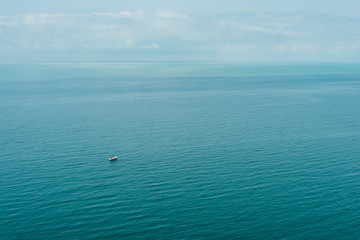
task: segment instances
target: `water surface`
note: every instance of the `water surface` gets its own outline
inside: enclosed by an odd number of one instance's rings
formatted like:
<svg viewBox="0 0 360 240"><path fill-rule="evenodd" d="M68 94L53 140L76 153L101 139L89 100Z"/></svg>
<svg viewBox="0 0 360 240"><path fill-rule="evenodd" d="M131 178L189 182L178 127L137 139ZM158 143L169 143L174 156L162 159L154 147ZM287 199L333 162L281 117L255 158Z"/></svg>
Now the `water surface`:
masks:
<svg viewBox="0 0 360 240"><path fill-rule="evenodd" d="M114 63L12 64L0 66L0 239L240 239L359 239L360 213L360 107L360 64L226 64L187 62L177 63L154 63L122 62ZM118 155L119 161L110 162L106 159L111 155Z"/></svg>

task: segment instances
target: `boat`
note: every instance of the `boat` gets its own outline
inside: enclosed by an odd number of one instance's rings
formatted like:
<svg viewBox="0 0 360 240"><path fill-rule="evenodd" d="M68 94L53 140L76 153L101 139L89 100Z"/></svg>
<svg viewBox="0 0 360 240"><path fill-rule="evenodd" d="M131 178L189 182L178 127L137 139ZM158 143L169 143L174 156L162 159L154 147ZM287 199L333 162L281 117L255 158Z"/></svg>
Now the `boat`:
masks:
<svg viewBox="0 0 360 240"><path fill-rule="evenodd" d="M111 156L109 159L109 161L114 161L118 159L117 156Z"/></svg>

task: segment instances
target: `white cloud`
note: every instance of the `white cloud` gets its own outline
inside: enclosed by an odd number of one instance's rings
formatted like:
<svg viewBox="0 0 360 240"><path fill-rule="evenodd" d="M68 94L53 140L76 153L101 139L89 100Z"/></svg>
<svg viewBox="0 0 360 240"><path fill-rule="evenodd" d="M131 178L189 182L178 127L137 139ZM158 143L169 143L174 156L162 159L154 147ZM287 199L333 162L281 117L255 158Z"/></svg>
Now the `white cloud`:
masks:
<svg viewBox="0 0 360 240"><path fill-rule="evenodd" d="M159 49L160 48L158 44L154 43L149 45L144 45L139 48L143 49Z"/></svg>
<svg viewBox="0 0 360 240"><path fill-rule="evenodd" d="M130 38L129 38L127 39L126 39L125 44L126 48L127 46L128 48L133 46L134 44L134 39Z"/></svg>
<svg viewBox="0 0 360 240"><path fill-rule="evenodd" d="M45 24L57 22L62 20L61 18L65 17L65 14L53 14L42 13L38 14L27 14L23 19L23 24L28 25L36 26L40 26Z"/></svg>
<svg viewBox="0 0 360 240"><path fill-rule="evenodd" d="M344 52L356 52L360 50L360 41L354 42L345 42L341 41L333 44L332 45L323 47L323 50L328 53L335 54L340 54Z"/></svg>
<svg viewBox="0 0 360 240"><path fill-rule="evenodd" d="M59 50L64 50L71 49L72 46L64 39L52 39L54 40L50 40L43 42L35 42L32 47L33 49L40 50L46 50L50 49Z"/></svg>
<svg viewBox="0 0 360 240"><path fill-rule="evenodd" d="M176 11L162 10L157 10L154 15L158 17L167 18L188 18L188 15L184 14L177 13Z"/></svg>
<svg viewBox="0 0 360 240"><path fill-rule="evenodd" d="M11 27L16 27L17 25L17 24L13 22L1 21L0 19L0 26Z"/></svg>
<svg viewBox="0 0 360 240"><path fill-rule="evenodd" d="M318 50L319 48L319 47L313 44L308 43L304 43L292 41L293 42L283 42L276 46L276 50L281 53L304 53L312 53Z"/></svg>
<svg viewBox="0 0 360 240"><path fill-rule="evenodd" d="M16 22L13 21L10 17L6 16L0 16L0 27L2 26L9 27L13 27L17 25Z"/></svg>
<svg viewBox="0 0 360 240"><path fill-rule="evenodd" d="M275 13L258 14L252 13L245 13L214 15L193 15L189 16L175 11L159 10L153 13L123 11L110 13L68 14L46 14L48 13L7 16L0 16L0 46L4 46L0 50L9 49L57 50L62 49L91 50L95 51L110 50L145 51L152 49L162 53L188 52L194 55L203 53L210 55L214 58L219 55L223 56L240 55L244 58L251 56L264 57L268 58L275 55L288 56L312 54L326 59L331 55L345 55L351 53L360 57L360 32L353 29L360 29L360 23L358 19L347 18L346 20L335 17L298 14L294 15Z"/></svg>
<svg viewBox="0 0 360 240"><path fill-rule="evenodd" d="M105 31L113 31L117 29L118 27L118 25L114 24L95 24L91 26L91 30L94 31L100 32Z"/></svg>
<svg viewBox="0 0 360 240"><path fill-rule="evenodd" d="M107 17L116 18L132 18L134 15L134 13L127 11L121 11L123 12L107 13L94 13L94 15Z"/></svg>

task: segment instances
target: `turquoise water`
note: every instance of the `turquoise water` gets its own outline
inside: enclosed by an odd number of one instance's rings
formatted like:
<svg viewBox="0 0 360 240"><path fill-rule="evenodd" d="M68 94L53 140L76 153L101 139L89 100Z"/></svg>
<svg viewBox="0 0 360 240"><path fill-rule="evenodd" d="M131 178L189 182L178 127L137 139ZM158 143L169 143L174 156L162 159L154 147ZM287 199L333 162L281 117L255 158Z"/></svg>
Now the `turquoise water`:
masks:
<svg viewBox="0 0 360 240"><path fill-rule="evenodd" d="M0 66L0 239L360 239L360 64L247 64L242 65L188 62L178 63L122 63L9 64ZM117 155L120 159L112 163L107 160L110 155Z"/></svg>

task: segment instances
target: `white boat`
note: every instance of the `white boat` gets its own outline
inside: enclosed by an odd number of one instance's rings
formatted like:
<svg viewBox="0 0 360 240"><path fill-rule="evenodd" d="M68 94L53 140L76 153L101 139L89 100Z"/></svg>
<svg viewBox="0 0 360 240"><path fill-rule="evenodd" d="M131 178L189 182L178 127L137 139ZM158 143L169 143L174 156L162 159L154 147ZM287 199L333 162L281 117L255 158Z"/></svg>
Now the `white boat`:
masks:
<svg viewBox="0 0 360 240"><path fill-rule="evenodd" d="M118 159L117 156L111 156L109 159L109 161L114 161Z"/></svg>

